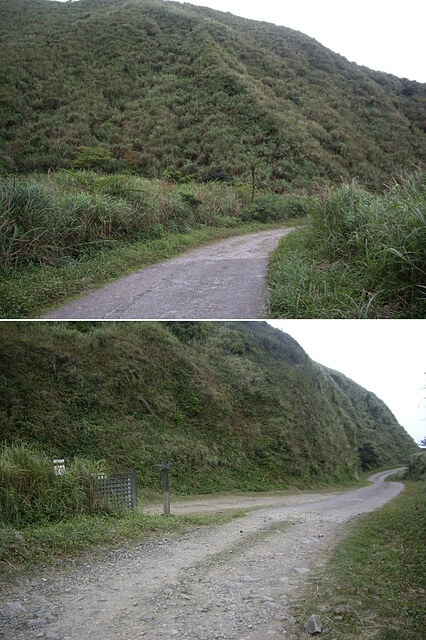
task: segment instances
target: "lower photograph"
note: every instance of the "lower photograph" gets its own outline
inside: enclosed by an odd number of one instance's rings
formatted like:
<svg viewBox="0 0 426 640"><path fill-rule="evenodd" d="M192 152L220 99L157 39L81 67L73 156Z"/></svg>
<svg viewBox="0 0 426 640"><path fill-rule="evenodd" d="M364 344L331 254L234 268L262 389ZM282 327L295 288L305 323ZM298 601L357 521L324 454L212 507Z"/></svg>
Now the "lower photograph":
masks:
<svg viewBox="0 0 426 640"><path fill-rule="evenodd" d="M424 320L278 320L274 321L32 321L0 323L0 635L1 639L106 640L178 638L184 640L301 640L315 636L338 640L422 640L426 623L424 603L424 549L426 442Z"/></svg>

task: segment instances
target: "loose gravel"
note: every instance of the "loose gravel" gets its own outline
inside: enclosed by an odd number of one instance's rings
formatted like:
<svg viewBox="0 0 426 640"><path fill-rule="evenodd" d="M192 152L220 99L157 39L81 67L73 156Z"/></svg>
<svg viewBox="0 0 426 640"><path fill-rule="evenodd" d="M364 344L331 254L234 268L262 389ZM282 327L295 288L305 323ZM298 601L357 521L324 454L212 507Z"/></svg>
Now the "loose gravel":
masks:
<svg viewBox="0 0 426 640"><path fill-rule="evenodd" d="M374 510L398 494L403 489L403 484L383 481L388 472L372 475L372 486L306 502L305 496L297 503L254 511L225 525L198 528L182 536L148 540L138 545L107 552L89 561L60 569L43 569L37 574L22 576L0 589L0 637L9 640L43 638L54 640L118 640L144 638L159 640L170 637L186 640L259 640L283 638L298 640L303 637L294 618L298 603L308 582L317 579L316 571L327 562L328 553L347 528L348 523L359 514Z"/></svg>

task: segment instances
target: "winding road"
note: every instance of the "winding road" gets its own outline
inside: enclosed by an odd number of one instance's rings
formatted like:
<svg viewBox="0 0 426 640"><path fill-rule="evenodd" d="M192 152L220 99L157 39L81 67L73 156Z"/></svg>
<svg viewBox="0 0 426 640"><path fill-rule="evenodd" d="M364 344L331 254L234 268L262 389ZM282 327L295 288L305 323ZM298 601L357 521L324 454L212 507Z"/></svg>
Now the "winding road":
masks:
<svg viewBox="0 0 426 640"><path fill-rule="evenodd" d="M252 319L266 317L265 298L269 253L276 248L281 238L291 232L292 228L281 228L238 236L200 248L134 273L47 314L46 319L243 319Z"/></svg>
<svg viewBox="0 0 426 640"><path fill-rule="evenodd" d="M271 640L300 638L292 612L310 581L319 579L315 572L327 563L328 555L338 539L346 532L348 523L360 514L375 510L396 496L404 488L400 482L383 482L391 470L371 476L371 485L357 490L324 495L271 496L280 505L255 510L224 525L198 528L178 537L152 538L138 545L107 552L58 570L46 568L32 575L22 577L0 590L0 636L6 640L45 638L49 640L121 640L145 638L155 640L174 637L180 640ZM232 506L239 507L246 498L236 496ZM221 498L217 498L217 507L222 507Z"/></svg>

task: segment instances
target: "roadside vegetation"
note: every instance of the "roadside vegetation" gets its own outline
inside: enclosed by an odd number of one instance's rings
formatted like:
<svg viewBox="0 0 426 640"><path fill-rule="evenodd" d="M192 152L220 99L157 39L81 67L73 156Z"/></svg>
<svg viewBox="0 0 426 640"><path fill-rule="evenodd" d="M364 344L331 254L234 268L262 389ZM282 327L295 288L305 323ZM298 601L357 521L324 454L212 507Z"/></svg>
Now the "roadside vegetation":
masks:
<svg viewBox="0 0 426 640"><path fill-rule="evenodd" d="M72 170L27 177L0 178L0 276L0 317L29 317L44 306L57 302L138 268L166 258L207 241L260 228L267 224L281 224L303 218L311 208L311 198L297 195L285 196L257 190L253 198L252 186L245 184L233 187L217 182L203 184L150 180L131 175L106 175L84 170Z"/></svg>
<svg viewBox="0 0 426 640"><path fill-rule="evenodd" d="M413 480L408 473L408 479L404 479L405 489L399 496L374 513L362 516L353 526L350 534L339 543L326 569L316 576L315 587L305 594L303 602L303 611L298 610L296 616L303 623L314 612L320 614L323 626L331 631L330 637L341 640L423 640L426 623L424 572L425 555L424 550L424 523L426 519L426 486L423 466L423 479Z"/></svg>
<svg viewBox="0 0 426 640"><path fill-rule="evenodd" d="M94 288L143 266L147 266L209 241L274 225L306 225L282 241L273 256L270 269L269 316L277 318L423 318L426 312L426 270L424 256L426 241L426 218L425 173L420 170L406 175L380 195L370 193L355 182L327 188L314 196L263 192L247 183L230 185L219 181L204 183L157 180L122 174L106 175L87 170L64 170L43 175L0 178L0 318L32 317L72 296Z"/></svg>
<svg viewBox="0 0 426 640"><path fill-rule="evenodd" d="M3 524L10 524L18 527L41 522L59 521L79 514L94 513L105 510L96 493L97 475L105 471L104 463L93 462L80 458L74 459L63 474L55 475L53 460L42 451L34 446L16 444L2 447L0 455L0 519Z"/></svg>
<svg viewBox="0 0 426 640"><path fill-rule="evenodd" d="M391 185L383 195L373 195L355 182L327 189L318 199L312 209L312 223L283 240L273 256L269 275L270 288L269 309L272 318L424 318L426 311L426 265L425 258L426 236L426 204L425 173L419 170Z"/></svg>
<svg viewBox="0 0 426 640"><path fill-rule="evenodd" d="M0 564L6 569L14 569L36 563L50 563L61 557L71 557L100 546L112 546L133 541L139 541L151 535L182 532L193 526L223 523L241 514L240 510L233 510L228 513L171 517L144 514L140 511L133 512L104 501L97 494L97 475L106 471L105 463L101 461L90 461L78 458L67 464L66 471L58 476L54 473L53 459L35 445L3 445L0 455Z"/></svg>

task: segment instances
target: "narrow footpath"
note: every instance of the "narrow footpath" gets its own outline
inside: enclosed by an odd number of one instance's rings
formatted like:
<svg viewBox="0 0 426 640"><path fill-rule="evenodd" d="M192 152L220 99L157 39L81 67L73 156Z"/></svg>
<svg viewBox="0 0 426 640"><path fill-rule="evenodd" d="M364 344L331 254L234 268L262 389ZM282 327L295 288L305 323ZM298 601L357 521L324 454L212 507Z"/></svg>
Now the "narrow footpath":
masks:
<svg viewBox="0 0 426 640"><path fill-rule="evenodd" d="M49 319L187 319L233 319L262 318L266 316L265 298L269 255L277 246L281 238L291 232L291 228L281 228L238 236L185 253L178 257L136 272L45 315Z"/></svg>

